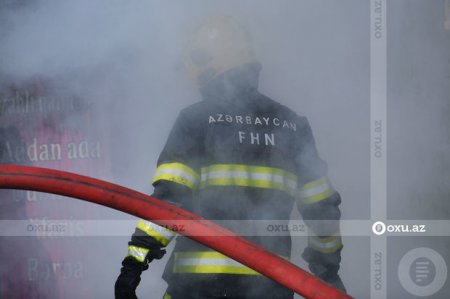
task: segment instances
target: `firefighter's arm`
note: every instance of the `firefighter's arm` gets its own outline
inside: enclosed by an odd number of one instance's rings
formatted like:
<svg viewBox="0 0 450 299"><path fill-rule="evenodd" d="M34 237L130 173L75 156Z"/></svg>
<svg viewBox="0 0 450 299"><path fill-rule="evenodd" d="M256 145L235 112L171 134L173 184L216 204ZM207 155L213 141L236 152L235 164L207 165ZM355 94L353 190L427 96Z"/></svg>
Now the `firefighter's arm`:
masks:
<svg viewBox="0 0 450 299"><path fill-rule="evenodd" d="M161 259L166 252L165 247L172 241L176 234L170 229L145 220L140 220L137 225L128 245L128 252L122 263L121 271L115 285L115 295L116 299L127 298L136 298L135 292L140 282L141 273L149 268L149 263L156 259ZM174 182L159 179L154 183L155 190L152 196L178 205L177 201L181 198L185 200L191 196L191 191L187 188L182 188Z"/></svg>
<svg viewBox="0 0 450 299"><path fill-rule="evenodd" d="M152 183L155 189L152 196L184 208L190 210L192 194L198 183L199 177L195 170L194 161L197 143L192 139L195 135L189 133L189 127L185 120L180 116L172 129L167 142L158 160L158 165ZM116 299L123 298L136 298L135 291L140 281L140 276L142 272L148 268L149 263L153 260L162 258L165 253L165 248L175 236L175 233L169 229L158 225L149 221L140 220L128 245L128 252L122 263L121 272L115 284L115 293Z"/></svg>
<svg viewBox="0 0 450 299"><path fill-rule="evenodd" d="M343 246L339 228L340 212L339 205L341 201L339 193L333 190L328 183L323 183L327 180L323 177L320 181L314 181L322 186L316 185L316 191L305 189L300 194L309 193L310 197L300 197L298 201L298 207L304 221L308 228L308 245L303 252L302 256L309 266L310 271L316 276L338 288L345 292L347 292L338 274L341 260L341 251Z"/></svg>
<svg viewBox="0 0 450 299"><path fill-rule="evenodd" d="M298 166L299 186L299 192L297 202L298 208L308 228L309 235L307 248L303 252L302 256L308 264L311 272L325 281L344 291L346 290L338 274L341 258L341 253L343 246L339 229L339 222L341 215L339 207L341 200L339 193L333 188L327 176L327 165L319 156L309 123L306 119L302 119L302 124L299 128L299 136L298 153L296 161Z"/></svg>
<svg viewBox="0 0 450 299"><path fill-rule="evenodd" d="M159 239L151 236L146 231L158 232L159 235L157 226L153 223L141 220L138 225L128 244L128 253L122 262L122 268L115 284L115 299L137 298L135 293L136 289L139 284L142 271L148 269L148 265L152 260L162 258L165 253L164 246Z"/></svg>

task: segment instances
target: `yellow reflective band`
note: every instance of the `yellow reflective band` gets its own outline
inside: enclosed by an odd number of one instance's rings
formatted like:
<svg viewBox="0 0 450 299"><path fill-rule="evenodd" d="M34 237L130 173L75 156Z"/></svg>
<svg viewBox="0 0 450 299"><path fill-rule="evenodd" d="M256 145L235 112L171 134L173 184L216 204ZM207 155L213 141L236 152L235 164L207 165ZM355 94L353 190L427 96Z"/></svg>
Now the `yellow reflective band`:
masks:
<svg viewBox="0 0 450 299"><path fill-rule="evenodd" d="M219 164L217 165L212 165L201 169L201 178L200 187L204 188L208 186L238 186L274 189L286 192L291 195L294 195L297 187L297 176L289 172L282 169L262 166L236 165L234 164Z"/></svg>
<svg viewBox="0 0 450 299"><path fill-rule="evenodd" d="M327 237L309 236L308 241L309 246L314 249L320 252L325 253L331 253L335 252L343 246L341 236L335 234L335 235Z"/></svg>
<svg viewBox="0 0 450 299"><path fill-rule="evenodd" d="M142 220L141 219L138 223L137 228L141 230L158 241L164 246L167 246L173 238L174 238L175 234L174 232L168 229L148 221Z"/></svg>
<svg viewBox="0 0 450 299"><path fill-rule="evenodd" d="M175 273L197 273L233 274L256 275L260 275L259 273L251 269L232 259L231 259L220 253L212 251L206 252L175 252L175 257L173 271Z"/></svg>
<svg viewBox="0 0 450 299"><path fill-rule="evenodd" d="M181 163L166 163L158 166L154 177L152 181L152 184L160 180L165 180L170 181L186 186L191 189L194 189L197 185L199 181L199 176L193 169L186 165Z"/></svg>
<svg viewBox="0 0 450 299"><path fill-rule="evenodd" d="M163 297L163 299L171 299L172 297L170 294L166 293L165 293Z"/></svg>
<svg viewBox="0 0 450 299"><path fill-rule="evenodd" d="M130 245L129 247L128 245L128 252L127 256L130 256L134 258L138 261L140 262L144 262L147 255L149 251L149 249L139 247Z"/></svg>
<svg viewBox="0 0 450 299"><path fill-rule="evenodd" d="M306 184L300 189L299 194L299 202L302 204L311 204L319 202L329 197L335 193L335 191L331 185L327 177L323 177L311 182Z"/></svg>
<svg viewBox="0 0 450 299"><path fill-rule="evenodd" d="M186 266L182 266L174 265L174 273L194 273L213 274L211 273L218 274L230 274L253 275L260 275L259 273L251 269L246 267L236 266L221 266L217 265L211 266L204 265L190 266L184 265Z"/></svg>

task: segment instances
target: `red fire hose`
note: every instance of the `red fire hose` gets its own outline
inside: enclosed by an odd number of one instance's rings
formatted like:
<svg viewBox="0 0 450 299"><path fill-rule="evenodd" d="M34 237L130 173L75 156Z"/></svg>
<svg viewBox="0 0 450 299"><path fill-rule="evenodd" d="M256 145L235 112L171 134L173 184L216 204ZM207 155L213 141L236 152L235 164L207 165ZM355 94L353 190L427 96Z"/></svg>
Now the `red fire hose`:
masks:
<svg viewBox="0 0 450 299"><path fill-rule="evenodd" d="M351 297L325 283L289 262L224 228L184 210L147 195L107 182L67 172L34 167L11 165L1 165L0 170L0 188L31 190L57 194L77 198L110 207L151 221L157 224L170 227L178 221L189 221L189 225L184 227L184 231L180 233L202 244L220 252L281 284L306 298L329 299L342 299Z"/></svg>

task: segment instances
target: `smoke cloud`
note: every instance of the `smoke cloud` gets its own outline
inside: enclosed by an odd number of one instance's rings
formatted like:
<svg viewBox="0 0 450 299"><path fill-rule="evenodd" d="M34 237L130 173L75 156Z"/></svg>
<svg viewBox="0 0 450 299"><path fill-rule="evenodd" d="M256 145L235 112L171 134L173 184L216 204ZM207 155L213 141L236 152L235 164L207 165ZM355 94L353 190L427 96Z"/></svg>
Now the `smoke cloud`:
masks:
<svg viewBox="0 0 450 299"><path fill-rule="evenodd" d="M147 193L152 193L151 180L159 154L180 109L200 100L200 95L181 63L183 46L191 29L208 16L220 14L231 15L244 25L252 35L257 56L262 65L260 91L309 118L321 157L327 161L331 180L343 199L341 206L343 220L371 220L370 201L370 149L372 145L370 124L370 1L350 0L337 1L295 0L209 1L204 0L144 1L18 1L2 0L0 8L0 85L23 84L35 78L43 78L67 94L84 99L92 107L101 126L97 129L107 135L107 147L112 163L112 175L99 173L98 177ZM387 5L388 91L387 95L388 219L449 219L450 145L448 116L450 112L450 33L444 29L444 1L414 1L398 0ZM340 273L349 293L356 298L368 298L371 286L370 235L362 237L345 237L342 264ZM129 237L118 237L108 241L113 245L109 249L91 248L95 252L105 252L109 255L98 264L98 280L95 298L111 298L114 285ZM143 275L138 294L143 298L160 298L167 284L160 278L167 256L161 261L153 262ZM420 239L420 243L441 253L448 263L449 236ZM413 242L407 237L393 240L388 249L394 266ZM295 238L292 260L305 268L305 263L299 258L307 239ZM76 113L58 120L67 125L85 127ZM398 282L387 288L393 296L406 294ZM135 219L120 213L104 212L109 218ZM294 211L292 217L298 220L299 214Z"/></svg>

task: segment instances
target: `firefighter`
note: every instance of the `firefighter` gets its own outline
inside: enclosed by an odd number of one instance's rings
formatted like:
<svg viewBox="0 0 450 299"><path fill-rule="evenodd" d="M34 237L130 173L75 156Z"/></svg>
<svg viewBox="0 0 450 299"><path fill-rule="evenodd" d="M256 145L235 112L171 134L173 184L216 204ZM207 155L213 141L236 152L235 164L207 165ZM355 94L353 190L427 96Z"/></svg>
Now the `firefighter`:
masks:
<svg viewBox="0 0 450 299"><path fill-rule="evenodd" d="M154 197L174 203L189 211L211 220L284 220L286 224L295 203L310 231L307 247L301 256L309 263L310 272L345 292L344 286L338 274L341 257L342 243L339 231L340 211L338 207L341 201L339 194L331 185L326 175L326 164L318 155L310 126L306 118L298 115L286 107L258 92L258 81L261 65L255 58L248 32L232 18L222 16L209 19L196 30L188 42L184 62L186 67L194 77L202 95L202 100L186 108L180 112L157 163L157 168L152 183L154 187ZM255 298L262 299L293 298L293 292L247 267L217 252L203 246L185 237L179 236L162 277L169 284L164 299L213 298ZM165 253L165 248L175 236L175 232L144 220L138 223L128 247L128 254L123 261L121 271L115 285L115 298L136 298L135 291L140 281L141 272L147 269L151 261L162 258ZM286 235L258 236L248 236L248 239L281 256L289 258L291 254L291 237Z"/></svg>

